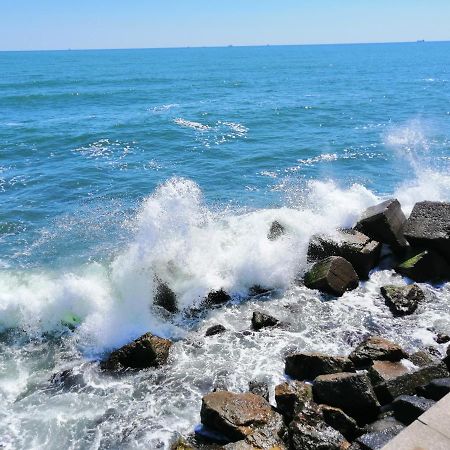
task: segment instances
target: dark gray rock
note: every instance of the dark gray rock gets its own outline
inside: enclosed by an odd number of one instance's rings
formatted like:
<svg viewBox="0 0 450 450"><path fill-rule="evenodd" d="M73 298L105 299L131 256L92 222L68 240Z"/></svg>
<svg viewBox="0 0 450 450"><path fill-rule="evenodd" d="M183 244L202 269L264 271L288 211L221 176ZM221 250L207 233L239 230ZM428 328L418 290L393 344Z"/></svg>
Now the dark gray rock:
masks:
<svg viewBox="0 0 450 450"><path fill-rule="evenodd" d="M354 268L360 279L367 279L369 273L377 264L379 260L381 245L380 243L372 240L365 235L355 230L349 229L342 229L331 235L317 235L313 236L309 244L308 251L308 261L319 261L330 256L340 256L347 260Z"/></svg>
<svg viewBox="0 0 450 450"><path fill-rule="evenodd" d="M397 427L403 428L404 424L400 422L393 416L393 412L389 411L388 413L383 414L375 421L365 426L365 433L371 433L376 432L383 431L390 428Z"/></svg>
<svg viewBox="0 0 450 450"><path fill-rule="evenodd" d="M279 322L279 320L272 316L264 313L260 311L254 311L253 313L251 323L252 321L252 328L257 331L258 331L263 328L276 326Z"/></svg>
<svg viewBox="0 0 450 450"><path fill-rule="evenodd" d="M444 344L448 342L450 342L450 336L446 334L442 333L437 333L434 339L438 344Z"/></svg>
<svg viewBox="0 0 450 450"><path fill-rule="evenodd" d="M355 442L359 445L362 450L380 450L391 440L405 428L402 426L393 426L395 427L385 429L385 430L363 434L363 435L357 438Z"/></svg>
<svg viewBox="0 0 450 450"><path fill-rule="evenodd" d="M269 402L269 387L267 383L262 381L255 380L251 380L249 383L249 392L250 392L256 395L260 395L262 397L268 402Z"/></svg>
<svg viewBox="0 0 450 450"><path fill-rule="evenodd" d="M363 434L363 430L358 426L356 421L339 408L337 408L325 405L321 405L322 412L324 421L330 426L340 432L344 437L350 441L352 441L359 435Z"/></svg>
<svg viewBox="0 0 450 450"><path fill-rule="evenodd" d="M86 383L84 380L83 373L77 369L71 368L73 369L67 369L56 373L51 376L50 381L53 386L67 390L78 389L86 385Z"/></svg>
<svg viewBox="0 0 450 450"><path fill-rule="evenodd" d="M370 207L364 212L354 228L374 240L380 242L390 245L395 249L401 249L407 246L407 242L403 234L403 229L406 222L406 218L402 210L399 202L395 199L389 199L377 205Z"/></svg>
<svg viewBox="0 0 450 450"><path fill-rule="evenodd" d="M249 288L249 296L253 297L257 296L261 296L268 295L274 290L260 285L255 285Z"/></svg>
<svg viewBox="0 0 450 450"><path fill-rule="evenodd" d="M359 278L351 264L344 258L336 256L332 256L314 264L310 270L305 274L304 281L305 286L311 289L316 289L322 292L337 296L341 296L347 291L358 288Z"/></svg>
<svg viewBox="0 0 450 450"><path fill-rule="evenodd" d="M219 305L221 305L231 300L231 297L225 290L221 289L216 291L211 291L208 295L206 299L206 304L210 306Z"/></svg>
<svg viewBox="0 0 450 450"><path fill-rule="evenodd" d="M433 380L427 384L423 386L419 386L416 390L417 394L423 397L437 401L438 401L446 395L450 393L450 378L441 378Z"/></svg>
<svg viewBox="0 0 450 450"><path fill-rule="evenodd" d="M359 368L370 366L375 360L380 360L397 361L407 357L406 353L399 345L381 337L375 336L371 336L358 345L354 351L349 355L349 359Z"/></svg>
<svg viewBox="0 0 450 450"><path fill-rule="evenodd" d="M205 337L206 335L207 337L215 335L220 334L226 331L226 329L223 325L219 324L217 324L208 328L205 333Z"/></svg>
<svg viewBox="0 0 450 450"><path fill-rule="evenodd" d="M108 358L100 363L100 367L104 370L117 370L129 368L136 369L140 369L152 367L158 367L166 363L168 358L170 349L172 345L172 341L155 336L150 333L147 333L134 341L112 352Z"/></svg>
<svg viewBox="0 0 450 450"><path fill-rule="evenodd" d="M338 373L337 374L321 375L315 379L313 387L313 395L316 402L325 404L339 408L352 417L360 424L364 424L370 422L377 416L380 406L378 402L369 379L365 373Z"/></svg>
<svg viewBox="0 0 450 450"><path fill-rule="evenodd" d="M381 293L384 298L387 305L395 316L399 316L412 314L417 308L420 303L424 301L425 295L422 289L418 285L414 284L413 285L403 286L388 285L381 287Z"/></svg>
<svg viewBox="0 0 450 450"><path fill-rule="evenodd" d="M421 397L407 395L403 395L398 397L393 401L392 405L394 412L395 418L406 425L410 424L436 403L435 401Z"/></svg>
<svg viewBox="0 0 450 450"><path fill-rule="evenodd" d="M316 352L312 353L298 352L300 353L293 353L287 356L285 362L285 370L286 374L295 379L300 380L313 380L319 375L336 373L341 372L350 372L354 371L354 365L348 358L340 356L334 356Z"/></svg>
<svg viewBox="0 0 450 450"><path fill-rule="evenodd" d="M416 254L400 264L395 268L396 272L417 282L437 282L450 279L450 267L443 257L433 250L425 250Z"/></svg>
<svg viewBox="0 0 450 450"><path fill-rule="evenodd" d="M268 233L267 238L272 241L277 239L283 235L285 234L285 227L276 220L272 222L270 229Z"/></svg>
<svg viewBox="0 0 450 450"><path fill-rule="evenodd" d="M404 235L411 245L418 248L433 249L444 256L450 262L450 203L424 201L415 204L413 210L404 227Z"/></svg>
<svg viewBox="0 0 450 450"><path fill-rule="evenodd" d="M176 294L171 290L167 284L157 280L157 285L155 294L154 299L154 304L161 307L165 309L171 313L175 313L178 311L177 304Z"/></svg>
<svg viewBox="0 0 450 450"><path fill-rule="evenodd" d="M312 401L312 385L302 382L294 380L293 382L287 383L287 382L280 384L275 387L275 399L277 408L282 415L286 418L288 422L291 421L294 416L304 409L306 405Z"/></svg>

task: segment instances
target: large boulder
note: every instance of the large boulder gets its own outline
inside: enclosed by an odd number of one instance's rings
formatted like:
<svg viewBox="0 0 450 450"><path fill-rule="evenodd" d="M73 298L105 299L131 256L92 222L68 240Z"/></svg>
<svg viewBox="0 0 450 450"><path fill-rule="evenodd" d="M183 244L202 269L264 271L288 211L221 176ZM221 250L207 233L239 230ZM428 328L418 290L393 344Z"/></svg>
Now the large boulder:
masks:
<svg viewBox="0 0 450 450"><path fill-rule="evenodd" d="M446 260L436 252L432 250L425 250L407 259L395 268L396 272L417 282L436 282L450 279L450 267Z"/></svg>
<svg viewBox="0 0 450 450"><path fill-rule="evenodd" d="M375 360L379 360L398 361L407 357L406 352L399 345L379 336L371 336L359 344L349 356L349 359L354 363L356 367L361 368L370 366Z"/></svg>
<svg viewBox="0 0 450 450"><path fill-rule="evenodd" d="M404 235L411 245L418 248L433 249L440 253L450 262L450 203L440 202L423 201L415 204L413 210L404 227Z"/></svg>
<svg viewBox="0 0 450 450"><path fill-rule="evenodd" d="M346 439L352 441L359 435L363 434L363 430L358 426L356 421L351 417L347 415L344 411L339 408L332 407L327 405L321 405L321 409L324 421L330 426L335 429L339 431Z"/></svg>
<svg viewBox="0 0 450 450"><path fill-rule="evenodd" d="M317 352L310 353L304 352L288 354L285 361L285 370L286 374L295 379L300 380L313 380L319 375L336 373L339 372L349 372L354 371L354 366L351 360L345 357L329 355Z"/></svg>
<svg viewBox="0 0 450 450"><path fill-rule="evenodd" d="M380 450L390 441L405 428L401 425L397 425L379 431L375 431L364 434L356 439L355 444L359 445L359 449L364 450Z"/></svg>
<svg viewBox="0 0 450 450"><path fill-rule="evenodd" d="M342 229L337 231L332 235L317 235L313 236L309 244L308 251L308 261L318 261L330 256L339 256L349 261L361 279L367 279L369 273L377 264L379 260L381 245L380 243L372 240L365 235L355 230L349 229Z"/></svg>
<svg viewBox="0 0 450 450"><path fill-rule="evenodd" d="M171 290L167 284L157 280L157 284L156 291L154 297L154 304L161 307L165 309L171 313L175 313L178 311L177 304L176 294Z"/></svg>
<svg viewBox="0 0 450 450"><path fill-rule="evenodd" d="M352 265L344 258L337 256L331 256L314 264L310 270L305 274L304 281L305 286L311 289L316 289L322 292L337 296L341 296L347 291L358 288L359 279Z"/></svg>
<svg viewBox="0 0 450 450"><path fill-rule="evenodd" d="M166 363L169 355L169 351L172 345L172 341L147 333L134 341L112 352L106 360L102 361L100 366L104 370L115 370L131 368L132 369L142 369L152 367L158 367Z"/></svg>
<svg viewBox="0 0 450 450"><path fill-rule="evenodd" d="M407 242L403 234L403 229L406 222L406 218L397 199L390 199L371 207L364 211L354 228L374 240L380 242L390 245L395 249L402 249L407 246Z"/></svg>
<svg viewBox="0 0 450 450"><path fill-rule="evenodd" d="M312 401L312 385L310 384L294 380L292 383L285 382L280 384L275 387L275 399L278 411L286 418L288 422L298 413L305 408L306 405Z"/></svg>
<svg viewBox="0 0 450 450"><path fill-rule="evenodd" d="M252 328L257 331L261 330L263 328L276 326L279 322L279 320L272 316L267 314L260 311L254 311L253 313L251 323L252 321Z"/></svg>
<svg viewBox="0 0 450 450"><path fill-rule="evenodd" d="M417 394L423 397L437 401L438 401L446 395L450 393L450 378L438 378L440 379L435 379L423 386L418 387L416 390Z"/></svg>
<svg viewBox="0 0 450 450"><path fill-rule="evenodd" d="M388 285L381 287L381 293L384 298L387 305L395 316L400 316L412 314L417 308L420 303L424 301L425 295L422 289L418 285L414 284L413 285L403 286Z"/></svg>
<svg viewBox="0 0 450 450"><path fill-rule="evenodd" d="M360 424L368 423L375 419L379 411L379 404L369 379L367 375L363 373L336 373L338 374L321 375L316 378L313 385L313 395L316 402L325 404L339 408L352 417Z"/></svg>
<svg viewBox="0 0 450 450"><path fill-rule="evenodd" d="M433 406L436 402L432 400L417 396L401 395L394 400L392 404L393 409L395 418L406 425L410 424L420 416L427 410Z"/></svg>
<svg viewBox="0 0 450 450"><path fill-rule="evenodd" d="M203 425L213 430L222 434L231 441L237 441L245 439L258 431L266 432L277 435L283 427L283 423L281 415L275 412L270 405L263 397L250 393L234 393L226 391L211 392L202 398L201 417L201 421Z"/></svg>

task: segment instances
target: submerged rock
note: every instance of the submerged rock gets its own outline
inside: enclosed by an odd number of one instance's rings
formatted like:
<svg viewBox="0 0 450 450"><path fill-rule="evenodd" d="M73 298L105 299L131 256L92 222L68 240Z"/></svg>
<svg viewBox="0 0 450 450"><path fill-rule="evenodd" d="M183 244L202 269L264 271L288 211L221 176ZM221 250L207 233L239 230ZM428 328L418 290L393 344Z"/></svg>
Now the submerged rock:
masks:
<svg viewBox="0 0 450 450"><path fill-rule="evenodd" d="M258 331L263 328L276 326L279 322L279 320L272 316L264 313L260 311L254 311L252 317L252 328L257 331Z"/></svg>
<svg viewBox="0 0 450 450"><path fill-rule="evenodd" d="M336 256L332 256L316 263L305 275L304 280L305 286L311 289L316 289L322 292L337 296L341 296L347 291L352 290L358 287L359 280L358 276L350 263L344 258Z"/></svg>
<svg viewBox="0 0 450 450"><path fill-rule="evenodd" d="M354 228L374 240L380 242L390 245L395 249L401 249L407 246L408 243L403 235L403 229L406 222L406 218L397 199L390 199L379 204L368 208L361 216Z"/></svg>
<svg viewBox="0 0 450 450"><path fill-rule="evenodd" d="M413 285L403 286L399 286L389 285L381 287L381 293L385 300L387 305L391 310L393 314L399 316L412 314L417 308L420 303L425 300L425 295L422 289L418 285L414 284Z"/></svg>
<svg viewBox="0 0 450 450"><path fill-rule="evenodd" d="M339 256L347 260L353 266L360 279L367 279L369 273L377 264L379 260L381 245L380 243L372 240L367 236L355 230L349 229L342 229L331 235L316 235L311 239L308 249L308 261L318 261L331 256Z"/></svg>
<svg viewBox="0 0 450 450"><path fill-rule="evenodd" d="M286 357L285 364L285 370L286 374L295 379L300 380L313 380L319 375L336 373L339 372L349 372L354 371L354 366L351 360L345 357L339 356L334 356L316 352L312 353L299 352L290 354Z"/></svg>
<svg viewBox="0 0 450 450"><path fill-rule="evenodd" d="M349 356L349 358L358 368L370 366L375 360L380 360L397 361L407 357L406 353L399 345L381 337L375 336L371 336L358 345L354 351Z"/></svg>
<svg viewBox="0 0 450 450"><path fill-rule="evenodd" d="M306 405L312 401L312 385L302 382L294 380L293 382L285 382L280 384L275 387L275 399L278 410L289 422L296 414L303 410Z"/></svg>
<svg viewBox="0 0 450 450"><path fill-rule="evenodd" d="M219 324L217 324L210 327L206 330L205 335L207 337L215 335L220 334L226 331L226 329L223 325Z"/></svg>
<svg viewBox="0 0 450 450"><path fill-rule="evenodd" d="M269 240L273 241L285 234L285 227L275 220L272 223L269 231L267 237Z"/></svg>
<svg viewBox="0 0 450 450"><path fill-rule="evenodd" d="M147 333L134 341L112 352L108 358L100 363L100 367L104 370L116 370L129 368L136 369L140 369L152 367L158 367L166 363L168 358L170 349L172 345L172 341L155 336L150 333Z"/></svg>
<svg viewBox="0 0 450 450"><path fill-rule="evenodd" d="M162 282L158 280L157 283L158 283L155 294L154 299L154 304L163 308L172 313L176 313L178 311L177 304L176 294L171 290L167 284Z"/></svg>
<svg viewBox="0 0 450 450"><path fill-rule="evenodd" d="M410 424L436 403L435 401L421 397L408 395L403 395L398 397L393 401L392 405L394 413L395 418L406 425Z"/></svg>
<svg viewBox="0 0 450 450"><path fill-rule="evenodd" d="M417 282L436 282L450 279L450 267L443 257L442 257L436 252L432 250L425 250L421 252L403 262L395 268L396 272Z"/></svg>

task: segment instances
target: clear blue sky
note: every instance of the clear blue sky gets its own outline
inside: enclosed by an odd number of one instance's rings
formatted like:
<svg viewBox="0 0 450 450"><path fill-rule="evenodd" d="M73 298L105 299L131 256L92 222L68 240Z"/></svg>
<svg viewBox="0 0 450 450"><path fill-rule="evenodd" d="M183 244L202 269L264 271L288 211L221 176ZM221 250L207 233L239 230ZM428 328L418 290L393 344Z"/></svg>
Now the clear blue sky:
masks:
<svg viewBox="0 0 450 450"><path fill-rule="evenodd" d="M431 40L450 40L450 0L209 0L0 0L0 50L31 49L162 47L244 45L408 41L420 39Z"/></svg>

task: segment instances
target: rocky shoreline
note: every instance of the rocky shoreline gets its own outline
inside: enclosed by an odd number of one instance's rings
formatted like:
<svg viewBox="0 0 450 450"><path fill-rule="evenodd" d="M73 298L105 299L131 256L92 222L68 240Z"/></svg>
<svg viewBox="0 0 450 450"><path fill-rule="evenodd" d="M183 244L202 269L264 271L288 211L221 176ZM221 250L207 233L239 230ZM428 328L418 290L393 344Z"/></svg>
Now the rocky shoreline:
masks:
<svg viewBox="0 0 450 450"><path fill-rule="evenodd" d="M222 449L233 450L256 449L379 449L450 390L450 346L442 356L437 348L428 348L409 354L397 344L379 336L370 336L359 343L349 355L330 355L322 353L292 352L285 359L286 382L274 387L275 406L269 403L271 387L259 382L250 383L248 392L230 392L220 386L203 397L200 415L202 424L195 433L173 444L173 449ZM328 235L315 235L310 240L307 257L310 267L299 282L308 288L318 290L331 301L356 288L376 268L393 269L410 283L405 286L393 285L382 286L380 292L394 317L413 314L426 295L418 283L440 283L450 280L450 203L432 202L418 202L407 220L398 201L393 199L374 206L363 212L360 219L353 228L336 230ZM116 372L162 366L167 363L172 342L149 333L113 352L100 365L102 370ZM178 311L176 296L164 281L158 280L159 285L154 303L171 313ZM278 319L260 311L254 311L251 323L253 330L263 332L265 328L285 326ZM232 297L222 289L210 293L201 304L204 308L223 305ZM274 221L268 231L268 240L280 239L289 232L279 221ZM206 337L227 331L223 325L219 324L207 329ZM271 286L254 286L249 295L256 295L270 291ZM450 337L438 333L435 342L446 343Z"/></svg>

